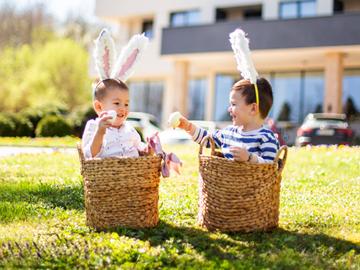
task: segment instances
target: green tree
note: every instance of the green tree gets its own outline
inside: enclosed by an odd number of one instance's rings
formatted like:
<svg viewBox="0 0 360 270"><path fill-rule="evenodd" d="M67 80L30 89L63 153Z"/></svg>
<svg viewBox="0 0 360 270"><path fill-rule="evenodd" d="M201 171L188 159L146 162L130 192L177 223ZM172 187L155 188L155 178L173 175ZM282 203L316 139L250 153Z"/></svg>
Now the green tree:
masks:
<svg viewBox="0 0 360 270"><path fill-rule="evenodd" d="M29 105L24 92L23 85L26 74L33 63L33 51L29 45L24 45L18 48L11 48L9 47L3 50L0 54L1 59L0 64L0 78L1 82L0 87L0 106L2 111L18 111L25 107Z"/></svg>
<svg viewBox="0 0 360 270"><path fill-rule="evenodd" d="M277 120L280 121L289 121L290 119L291 112L291 108L289 104L286 101L282 106Z"/></svg>
<svg viewBox="0 0 360 270"><path fill-rule="evenodd" d="M28 97L29 103L32 107L48 104L52 104L55 106L67 106L70 110L79 105L91 102L91 82L88 73L88 54L86 50L69 39L58 39L47 43L42 47L38 47L34 59L34 63L27 73L25 79L24 88Z"/></svg>

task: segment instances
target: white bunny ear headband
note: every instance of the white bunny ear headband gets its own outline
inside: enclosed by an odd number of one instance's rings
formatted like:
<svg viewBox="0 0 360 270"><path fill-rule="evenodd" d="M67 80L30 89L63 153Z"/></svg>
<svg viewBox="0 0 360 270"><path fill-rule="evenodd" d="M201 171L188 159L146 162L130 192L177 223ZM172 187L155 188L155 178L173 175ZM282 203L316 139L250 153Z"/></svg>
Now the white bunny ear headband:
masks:
<svg viewBox="0 0 360 270"><path fill-rule="evenodd" d="M113 39L107 29L103 29L100 33L98 37L95 41L95 48L94 53L96 68L101 81L108 79L114 79L119 80L124 82L131 76L134 71L134 68L141 57L148 44L148 38L143 34L138 34L133 36L125 47L123 47L120 54L116 60L116 51Z"/></svg>
<svg viewBox="0 0 360 270"><path fill-rule="evenodd" d="M259 106L259 96L257 84L257 79L258 75L251 57L249 46L249 40L246 36L246 34L242 29L237 29L229 34L231 46L234 52L237 63L237 68L240 72L243 78L250 81L250 83L254 84L257 105Z"/></svg>

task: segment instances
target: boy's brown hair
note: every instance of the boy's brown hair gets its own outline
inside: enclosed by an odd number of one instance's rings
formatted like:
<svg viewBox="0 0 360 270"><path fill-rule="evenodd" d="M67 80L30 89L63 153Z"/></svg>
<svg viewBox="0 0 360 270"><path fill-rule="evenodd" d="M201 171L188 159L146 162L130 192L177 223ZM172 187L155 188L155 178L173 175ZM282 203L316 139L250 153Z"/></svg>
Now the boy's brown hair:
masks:
<svg viewBox="0 0 360 270"><path fill-rule="evenodd" d="M93 99L96 100L101 101L105 97L107 92L113 90L123 90L127 91L129 90L127 85L123 82L121 80L115 79L104 79L106 80L99 81L94 89L93 94Z"/></svg>
<svg viewBox="0 0 360 270"><path fill-rule="evenodd" d="M257 79L257 84L259 95L259 109L261 118L264 119L266 118L272 106L273 102L273 95L272 88L269 82L264 78ZM256 97L255 88L254 84L251 84L249 80L240 80L234 84L231 91L240 91L241 95L246 98L245 99L246 104L256 103Z"/></svg>

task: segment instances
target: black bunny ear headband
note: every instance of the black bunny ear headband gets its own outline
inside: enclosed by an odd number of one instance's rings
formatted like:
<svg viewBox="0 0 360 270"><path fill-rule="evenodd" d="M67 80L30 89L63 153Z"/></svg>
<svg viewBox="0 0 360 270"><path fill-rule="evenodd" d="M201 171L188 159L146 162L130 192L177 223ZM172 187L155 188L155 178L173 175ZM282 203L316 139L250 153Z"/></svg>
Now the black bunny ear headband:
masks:
<svg viewBox="0 0 360 270"><path fill-rule="evenodd" d="M95 46L94 55L96 67L99 76L101 81L108 79L112 79L119 80L124 82L133 74L135 67L139 60L142 56L148 44L148 38L143 34L138 34L133 36L130 40L127 45L123 47L119 56L117 58L114 42L108 30L104 28L100 33L98 37L95 41Z"/></svg>
<svg viewBox="0 0 360 270"><path fill-rule="evenodd" d="M237 63L237 68L240 72L243 78L250 81L254 85L256 97L256 102L259 107L259 96L257 84L257 79L258 75L251 57L249 46L249 40L246 36L246 34L242 29L237 29L229 34L229 38Z"/></svg>

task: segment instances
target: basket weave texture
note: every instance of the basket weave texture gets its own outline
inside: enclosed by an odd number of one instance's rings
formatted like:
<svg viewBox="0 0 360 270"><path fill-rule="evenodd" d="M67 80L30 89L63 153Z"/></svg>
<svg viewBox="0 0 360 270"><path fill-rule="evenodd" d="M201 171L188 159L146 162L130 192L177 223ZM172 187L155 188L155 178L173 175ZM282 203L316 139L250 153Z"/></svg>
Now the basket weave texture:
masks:
<svg viewBox="0 0 360 270"><path fill-rule="evenodd" d="M279 204L281 173L285 165L287 154L287 146L282 146L279 150L273 163L267 164L256 164L252 163L235 161L219 157L216 151L213 139L207 136L203 140L200 145L199 154L199 169L200 173L199 182L199 205L198 220L199 224L209 230L217 230L230 232L235 231L249 232L254 231L267 231L277 227L279 218ZM204 155L203 150L204 144L209 140L211 147L211 156ZM283 154L282 158L279 157Z"/></svg>
<svg viewBox="0 0 360 270"><path fill-rule="evenodd" d="M80 145L78 145L78 151L81 163L81 172L84 182L84 192L86 216L86 221L87 225L95 228L101 230L120 226L130 228L143 228L156 226L159 220L158 202L159 196L159 188L161 165L161 157L155 156L144 156L136 158L123 158L117 157L103 158L85 159Z"/></svg>

